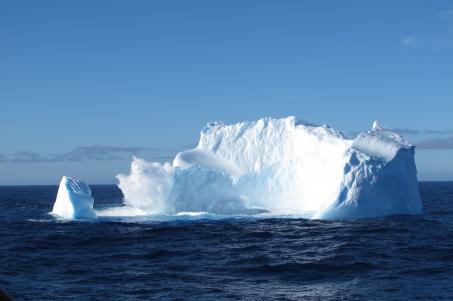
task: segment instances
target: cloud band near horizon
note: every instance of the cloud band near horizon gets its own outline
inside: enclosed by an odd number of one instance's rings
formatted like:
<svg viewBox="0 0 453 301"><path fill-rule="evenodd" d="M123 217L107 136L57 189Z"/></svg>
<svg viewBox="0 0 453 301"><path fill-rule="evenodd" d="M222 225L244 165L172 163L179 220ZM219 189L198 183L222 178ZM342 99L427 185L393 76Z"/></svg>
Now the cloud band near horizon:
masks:
<svg viewBox="0 0 453 301"><path fill-rule="evenodd" d="M64 162L95 161L105 161L124 160L128 159L132 156L148 153L156 160L171 160L173 154L179 150L165 150L161 148L153 148L133 146L131 147L122 147L107 145L94 145L92 146L84 146L75 148L67 152L48 155L41 154L37 152L23 150L16 152L11 156L0 152L0 164L5 163L41 163ZM418 149L453 149L453 136L447 137L426 139L413 143ZM408 135L431 134L444 134L453 133L451 130L425 130L403 129L392 129L396 132ZM193 147L193 145L186 147L184 149ZM353 132L355 137L358 133Z"/></svg>
<svg viewBox="0 0 453 301"><path fill-rule="evenodd" d="M137 146L129 147L121 147L106 145L95 145L91 146L84 146L75 148L67 152L47 155L36 152L24 150L16 152L12 155L8 155L0 153L0 163L33 163L66 162L73 162L89 160L100 161L119 160L123 160L131 156L145 153L146 152L161 155L162 149L158 148L136 147Z"/></svg>

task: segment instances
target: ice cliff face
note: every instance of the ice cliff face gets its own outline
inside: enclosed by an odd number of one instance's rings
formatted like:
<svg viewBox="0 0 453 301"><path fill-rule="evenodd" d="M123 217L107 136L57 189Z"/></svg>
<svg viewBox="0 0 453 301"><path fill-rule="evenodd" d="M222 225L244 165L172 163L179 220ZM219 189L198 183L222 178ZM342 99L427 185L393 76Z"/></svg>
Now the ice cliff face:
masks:
<svg viewBox="0 0 453 301"><path fill-rule="evenodd" d="M224 214L244 214L264 211L277 214L301 214L311 218L330 219L370 217L407 213L412 214L422 212L414 160L414 148L399 135L383 128L376 123L370 132L361 134L354 140L348 140L340 133L325 125L319 126L303 122L294 117L282 119L265 118L252 122L244 122L231 125L220 123L211 123L202 131L198 146L194 149L179 153L171 164L150 163L134 158L130 175L118 175L119 185L125 197L125 203L151 213L175 213L183 211L202 211Z"/></svg>
<svg viewBox="0 0 453 301"><path fill-rule="evenodd" d="M367 133L362 133L353 141L352 146L346 153L347 161L344 167L344 174L339 194L333 202L324 206L313 216L316 218L332 219L362 217L373 217L397 214L417 214L422 212L422 205L419 193L416 168L414 159L415 147L411 145L399 135L384 128L375 122L371 131Z"/></svg>
<svg viewBox="0 0 453 301"><path fill-rule="evenodd" d="M56 200L54 204L52 213L59 216L67 219L88 218L96 218L96 215L93 209L94 200L91 195L90 187L85 183L77 179L63 176L59 186Z"/></svg>

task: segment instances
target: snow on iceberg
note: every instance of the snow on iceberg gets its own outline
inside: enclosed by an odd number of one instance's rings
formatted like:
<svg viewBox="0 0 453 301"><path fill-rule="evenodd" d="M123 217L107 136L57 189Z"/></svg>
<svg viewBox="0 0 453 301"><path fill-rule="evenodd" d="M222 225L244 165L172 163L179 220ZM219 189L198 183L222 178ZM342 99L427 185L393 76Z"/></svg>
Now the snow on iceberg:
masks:
<svg viewBox="0 0 453 301"><path fill-rule="evenodd" d="M77 179L63 176L60 183L56 200L54 204L52 213L58 216L69 219L86 218L96 218L96 215L93 209L94 200L91 195L91 189L87 184Z"/></svg>
<svg viewBox="0 0 453 301"><path fill-rule="evenodd" d="M375 217L396 214L418 214L422 209L418 188L414 158L414 147L397 134L380 126L376 121L371 131L361 134L353 141L326 125L317 125L301 121L294 117L278 119L265 118L252 122L244 122L230 125L214 122L203 129L197 148L177 154L172 164L150 163L134 157L129 175L118 175L119 186L124 195L125 204L155 214L175 214L181 212L205 212L223 214L247 214L259 212L268 212L274 214L293 214L322 219L333 219Z"/></svg>

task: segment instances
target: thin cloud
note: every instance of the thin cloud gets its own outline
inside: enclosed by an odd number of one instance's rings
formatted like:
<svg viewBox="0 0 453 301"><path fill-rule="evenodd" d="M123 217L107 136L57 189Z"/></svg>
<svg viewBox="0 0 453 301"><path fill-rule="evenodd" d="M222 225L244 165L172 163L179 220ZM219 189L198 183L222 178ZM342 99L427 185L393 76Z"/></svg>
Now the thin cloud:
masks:
<svg viewBox="0 0 453 301"><path fill-rule="evenodd" d="M420 149L453 149L453 136L449 136L451 137L441 138L435 138L422 140L414 144Z"/></svg>
<svg viewBox="0 0 453 301"><path fill-rule="evenodd" d="M437 17L441 18L439 19L449 20L453 19L453 9L446 9L448 10L440 11L437 15Z"/></svg>
<svg viewBox="0 0 453 301"><path fill-rule="evenodd" d="M453 134L453 130L445 130L425 129L415 129L397 128L393 128L389 130L391 130L401 135L444 135ZM354 137L358 136L361 132L356 131L352 131L350 132L349 133L349 137Z"/></svg>
<svg viewBox="0 0 453 301"><path fill-rule="evenodd" d="M170 149L142 147L135 146L129 147L122 147L107 145L94 145L92 146L84 146L75 148L67 152L52 154L42 154L37 152L27 151L20 151L8 156L7 154L0 153L0 163L33 163L66 162L93 161L105 161L128 160L133 156L140 156L148 160L165 161L172 160L176 154L182 150L174 148ZM188 147L186 146L181 149L187 149ZM190 144L190 148L194 147Z"/></svg>
<svg viewBox="0 0 453 301"><path fill-rule="evenodd" d="M158 153L160 149L156 148L134 147L121 147L105 145L96 145L92 146L87 146L79 147L64 153L45 155L36 152L26 151L19 151L8 157L6 154L0 154L0 163L12 162L15 163L32 163L55 162L65 162L76 161L95 160L99 161L114 160L121 160L126 159L132 156L147 152L154 153Z"/></svg>
<svg viewBox="0 0 453 301"><path fill-rule="evenodd" d="M0 163L4 163L9 161L8 155L7 157L5 154L0 153Z"/></svg>
<svg viewBox="0 0 453 301"><path fill-rule="evenodd" d="M143 147L120 147L105 145L96 145L90 146L79 147L72 150L66 153L54 155L52 159L55 161L73 161L94 160L98 160L102 161L109 160L121 160L125 158L125 156L129 156L142 153L146 151L150 151L150 149Z"/></svg>
<svg viewBox="0 0 453 301"><path fill-rule="evenodd" d="M184 144L183 149L192 149L196 147L197 147L198 143L190 143L185 145Z"/></svg>
<svg viewBox="0 0 453 301"><path fill-rule="evenodd" d="M400 134L405 135L412 135L431 134L437 134L442 135L449 134L453 134L453 130L444 130L424 129L413 129L397 128L392 129L392 130Z"/></svg>
<svg viewBox="0 0 453 301"><path fill-rule="evenodd" d="M415 46L417 41L417 38L414 36L406 36L408 37L405 37L401 40L401 44L409 46Z"/></svg>
<svg viewBox="0 0 453 301"><path fill-rule="evenodd" d="M35 152L25 151L19 151L14 154L10 160L11 162L18 163L35 163L48 162L52 161L51 159L47 157Z"/></svg>
<svg viewBox="0 0 453 301"><path fill-rule="evenodd" d="M448 49L453 48L453 9L447 9L437 13L433 17L437 20L438 26L436 30L421 32L414 33L403 37L400 41L401 44L408 47L419 47L435 49Z"/></svg>

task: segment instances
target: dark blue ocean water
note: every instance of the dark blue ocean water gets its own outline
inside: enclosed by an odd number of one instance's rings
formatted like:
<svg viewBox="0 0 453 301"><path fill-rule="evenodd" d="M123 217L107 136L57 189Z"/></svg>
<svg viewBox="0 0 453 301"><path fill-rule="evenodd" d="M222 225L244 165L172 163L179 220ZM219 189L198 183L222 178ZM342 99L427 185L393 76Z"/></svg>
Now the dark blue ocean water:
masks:
<svg viewBox="0 0 453 301"><path fill-rule="evenodd" d="M300 219L271 219L235 218L219 220L186 220L158 222L144 221L139 222L104 219L98 222L60 222L49 215L57 190L57 186L0 187L0 287L17 300L142 300L146 299L179 300L446 300L453 300L453 182L424 182L420 184L425 213L421 216L396 216L385 218L348 221L315 221ZM104 208L121 202L121 192L114 186L92 186L97 208Z"/></svg>

